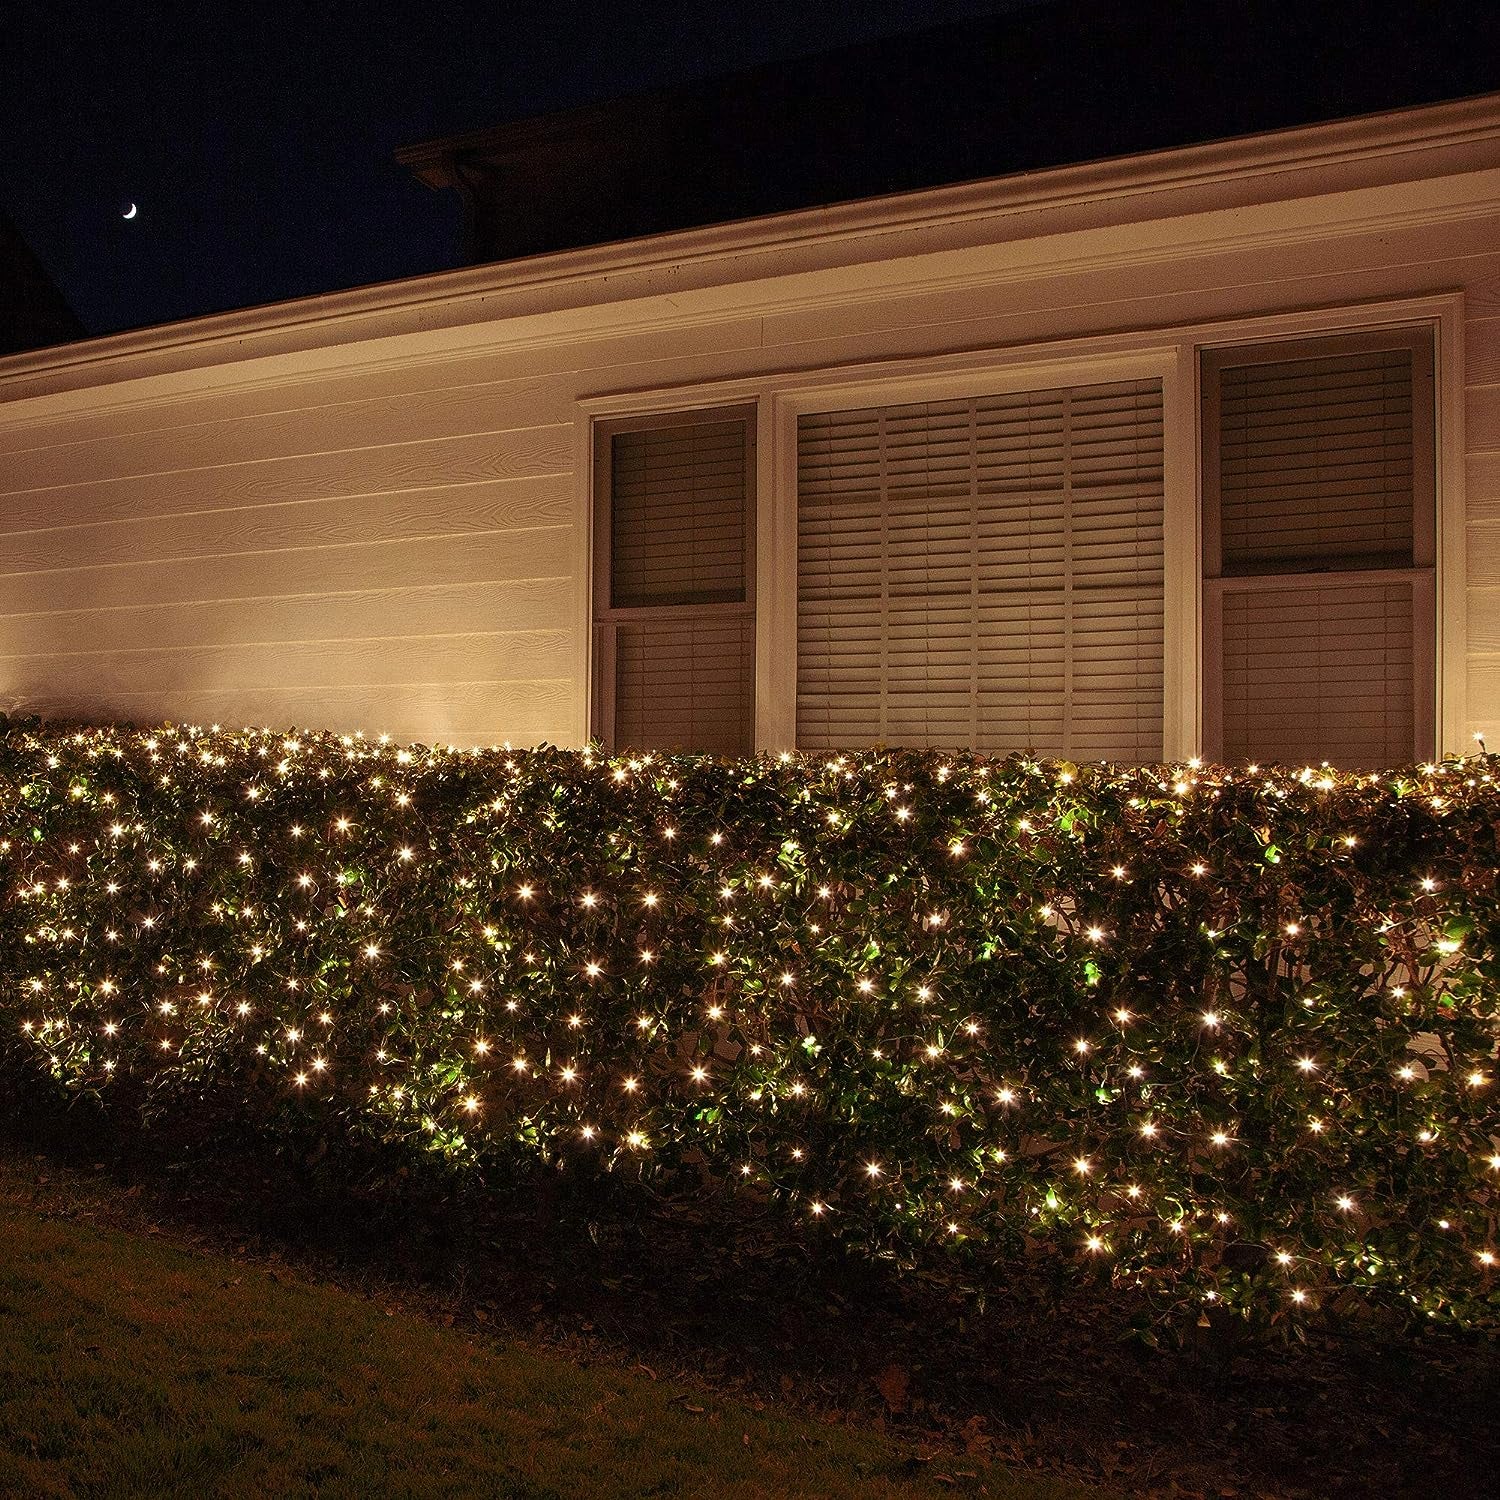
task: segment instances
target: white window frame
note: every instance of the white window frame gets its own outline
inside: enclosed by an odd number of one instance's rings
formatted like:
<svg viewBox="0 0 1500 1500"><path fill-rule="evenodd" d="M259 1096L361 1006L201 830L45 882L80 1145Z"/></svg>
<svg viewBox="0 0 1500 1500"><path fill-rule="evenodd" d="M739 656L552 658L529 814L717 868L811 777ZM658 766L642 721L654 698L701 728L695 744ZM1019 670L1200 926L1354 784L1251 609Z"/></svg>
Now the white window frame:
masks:
<svg viewBox="0 0 1500 1500"><path fill-rule="evenodd" d="M1224 569L1221 551L1222 496L1209 459L1218 460L1218 395L1210 388L1204 395L1203 410L1211 415L1203 432L1203 469L1199 479L1203 497L1205 755L1222 758L1224 694L1222 635L1226 596L1239 592L1284 591L1339 583L1398 584L1411 589L1413 666L1425 665L1428 674L1415 676L1410 741L1419 760L1432 755L1437 737L1434 695L1436 688L1436 435L1426 413L1413 410L1412 533L1409 564L1364 567L1353 561L1331 572L1290 564L1267 564L1244 574ZM1425 390L1433 393L1432 420L1436 420L1436 373L1426 361L1434 352L1434 335L1430 325L1404 325L1293 341L1273 340L1242 346L1205 346L1199 362L1200 380L1211 361L1217 366L1213 376L1221 382L1225 368L1272 365L1288 359L1365 353L1404 348L1410 352L1414 403Z"/></svg>
<svg viewBox="0 0 1500 1500"><path fill-rule="evenodd" d="M619 627L654 621L733 619L753 616L757 603L756 526L757 521L755 455L758 433L757 404L742 402L723 407L698 407L660 411L619 418L598 418L592 423L593 509L591 520L590 569L592 605L590 627L589 723L591 735L613 747L616 737L616 646ZM720 603L618 606L613 601L613 437L625 433L650 431L687 424L693 419L745 422L748 449L744 516L745 538L744 600Z"/></svg>
<svg viewBox="0 0 1500 1500"><path fill-rule="evenodd" d="M757 413L754 581L755 615L755 746L760 752L795 748L797 648L797 422L801 414L1150 378L1162 382L1164 427L1164 758L1179 762L1202 753L1204 700L1200 353L1210 348L1425 327L1433 332L1435 384L1435 633L1433 697L1439 755L1467 750L1462 293L1453 293L1229 319L1182 327L767 375L587 398L578 402L580 534L591 539L579 593L579 634L587 653L591 639L593 582L599 562L594 530L596 423L754 404ZM580 680L587 693L593 663L585 660Z"/></svg>

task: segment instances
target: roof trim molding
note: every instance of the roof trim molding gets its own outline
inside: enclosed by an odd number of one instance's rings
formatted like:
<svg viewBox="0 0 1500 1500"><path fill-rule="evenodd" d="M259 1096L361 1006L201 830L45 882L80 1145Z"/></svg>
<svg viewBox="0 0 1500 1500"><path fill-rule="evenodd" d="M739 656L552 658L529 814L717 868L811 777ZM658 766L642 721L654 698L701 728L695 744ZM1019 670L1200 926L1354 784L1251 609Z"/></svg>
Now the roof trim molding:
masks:
<svg viewBox="0 0 1500 1500"><path fill-rule="evenodd" d="M881 197L448 271L170 323L0 358L0 402L311 349L621 303L885 261L1164 218L1500 168L1500 93L1148 154ZM1460 206L1415 203L1394 217L1412 222L1466 216ZM1475 201L1471 212L1488 212L1493 204Z"/></svg>

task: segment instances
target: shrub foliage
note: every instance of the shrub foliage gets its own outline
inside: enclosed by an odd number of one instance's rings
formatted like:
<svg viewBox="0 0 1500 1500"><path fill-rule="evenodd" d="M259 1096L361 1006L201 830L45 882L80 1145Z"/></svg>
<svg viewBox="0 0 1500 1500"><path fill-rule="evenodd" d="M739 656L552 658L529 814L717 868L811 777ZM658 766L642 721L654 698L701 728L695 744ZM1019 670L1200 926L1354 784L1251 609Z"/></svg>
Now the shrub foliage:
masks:
<svg viewBox="0 0 1500 1500"><path fill-rule="evenodd" d="M1494 1324L1500 1311L1497 850L1495 765L1486 757L1370 776L1309 769L1102 766L912 751L745 759L410 748L320 733L10 726L0 738L0 1045L61 1086L157 1120L232 1101L246 1129L315 1124L333 1140L377 1142L478 1175L623 1172L652 1192L698 1200L739 1193L779 1207L800 1235L830 1236L909 1265L954 1261L980 1286L1043 1265L1112 1282L1164 1316L1297 1320L1325 1307L1377 1305L1464 1324Z"/></svg>

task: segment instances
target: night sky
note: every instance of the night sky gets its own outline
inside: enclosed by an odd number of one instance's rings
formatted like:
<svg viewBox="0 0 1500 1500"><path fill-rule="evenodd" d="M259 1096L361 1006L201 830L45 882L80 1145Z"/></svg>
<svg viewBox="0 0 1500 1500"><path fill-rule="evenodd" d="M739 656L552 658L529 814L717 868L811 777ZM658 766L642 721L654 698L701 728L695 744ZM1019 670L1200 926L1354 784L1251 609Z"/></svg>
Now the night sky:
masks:
<svg viewBox="0 0 1500 1500"><path fill-rule="evenodd" d="M0 10L0 201L91 333L101 333L443 269L458 263L458 197L426 190L391 159L396 146L953 20L1010 10L1042 0L583 0L429 0L425 3L278 0L92 4L55 0L12 0ZM132 200L140 206L135 221L120 217Z"/></svg>

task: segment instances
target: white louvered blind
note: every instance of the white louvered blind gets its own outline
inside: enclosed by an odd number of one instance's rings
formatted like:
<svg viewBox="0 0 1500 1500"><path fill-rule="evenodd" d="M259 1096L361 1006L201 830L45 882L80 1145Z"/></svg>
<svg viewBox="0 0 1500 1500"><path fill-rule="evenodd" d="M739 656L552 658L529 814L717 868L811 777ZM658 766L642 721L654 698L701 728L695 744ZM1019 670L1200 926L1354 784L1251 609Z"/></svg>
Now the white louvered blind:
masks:
<svg viewBox="0 0 1500 1500"><path fill-rule="evenodd" d="M614 433L611 444L612 603L615 607L736 602L745 600L746 510L746 437L744 421L730 420Z"/></svg>
<svg viewBox="0 0 1500 1500"><path fill-rule="evenodd" d="M798 743L807 748L852 747L877 743L966 747L997 753L1025 749L1080 758L1156 760L1162 745L1162 403L1159 382L1145 381L802 416L798 425Z"/></svg>
<svg viewBox="0 0 1500 1500"><path fill-rule="evenodd" d="M1413 589L1409 583L1362 583L1347 575L1318 587L1262 588L1226 593L1223 600L1224 751L1229 760L1299 764L1326 759L1337 765L1358 768L1395 766L1411 760L1414 707Z"/></svg>
<svg viewBox="0 0 1500 1500"><path fill-rule="evenodd" d="M754 622L752 617L688 618L619 625L616 635L616 679L615 740L621 747L675 749L734 754L749 750L753 739L752 664Z"/></svg>
<svg viewBox="0 0 1500 1500"><path fill-rule="evenodd" d="M609 572L596 589L596 657L605 681L596 691L596 723L611 742L623 748L691 750L731 754L747 752L753 744L754 611L748 590L751 458L751 428L744 417L709 414L613 432L607 439L607 489L600 499L609 538Z"/></svg>
<svg viewBox="0 0 1500 1500"><path fill-rule="evenodd" d="M1401 348L1222 368L1219 395L1222 552L1226 569L1316 560L1335 566L1411 566L1413 547L1413 421L1412 350Z"/></svg>
<svg viewBox="0 0 1500 1500"><path fill-rule="evenodd" d="M1429 753L1430 715L1433 487L1431 337L1406 335L1384 341L1369 336L1319 342L1299 358L1297 346L1218 352L1204 359L1206 551L1206 640L1219 656L1207 664L1209 753L1231 760L1371 768L1404 763Z"/></svg>

